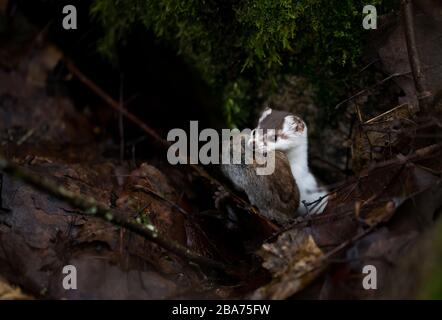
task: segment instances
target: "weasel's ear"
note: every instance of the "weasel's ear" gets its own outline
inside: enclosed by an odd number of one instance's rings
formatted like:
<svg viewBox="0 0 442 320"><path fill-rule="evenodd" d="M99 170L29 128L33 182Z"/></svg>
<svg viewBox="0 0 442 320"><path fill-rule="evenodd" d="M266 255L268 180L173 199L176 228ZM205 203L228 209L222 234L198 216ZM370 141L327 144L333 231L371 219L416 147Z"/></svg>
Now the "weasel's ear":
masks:
<svg viewBox="0 0 442 320"><path fill-rule="evenodd" d="M304 133L306 129L306 125L302 119L296 116L287 116L284 121L284 128L287 127L294 132L299 134L303 134Z"/></svg>
<svg viewBox="0 0 442 320"><path fill-rule="evenodd" d="M258 121L258 124L260 124L268 115L272 113L272 109L270 107L266 107L262 112Z"/></svg>
<svg viewBox="0 0 442 320"><path fill-rule="evenodd" d="M306 129L306 125L304 121L298 117L295 116L295 128L296 132L300 133L301 134L305 133Z"/></svg>

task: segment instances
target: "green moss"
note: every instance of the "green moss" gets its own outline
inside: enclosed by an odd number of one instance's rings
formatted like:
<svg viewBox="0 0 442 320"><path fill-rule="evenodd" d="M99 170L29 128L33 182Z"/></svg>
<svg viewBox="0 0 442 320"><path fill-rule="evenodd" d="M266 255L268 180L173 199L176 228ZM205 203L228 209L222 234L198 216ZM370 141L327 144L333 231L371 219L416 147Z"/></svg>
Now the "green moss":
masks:
<svg viewBox="0 0 442 320"><path fill-rule="evenodd" d="M191 65L195 67L201 76L215 92L223 92L223 101L227 124L232 126L241 124L248 119L252 107L257 105L258 99L256 95L257 90L264 81L277 82L282 75L295 73L308 76L318 88L318 93L327 92L327 96L318 99L330 103L344 93L345 83L357 67L361 53L365 31L362 27L362 9L364 5L373 4L378 8L378 14L395 7L397 0L341 0L337 1L321 0L227 0L95 0L92 9L92 14L100 20L106 33L100 44L100 50L108 57L115 60L116 47L124 42L124 35L137 25L142 25L153 33L162 41L174 47L179 54ZM333 82L331 91L322 89L329 80Z"/></svg>
<svg viewBox="0 0 442 320"><path fill-rule="evenodd" d="M424 279L418 298L423 299L435 299L439 300L442 299L442 221L438 221L433 231L433 236L431 239L431 250L429 255L427 255L426 262L429 265L425 271Z"/></svg>

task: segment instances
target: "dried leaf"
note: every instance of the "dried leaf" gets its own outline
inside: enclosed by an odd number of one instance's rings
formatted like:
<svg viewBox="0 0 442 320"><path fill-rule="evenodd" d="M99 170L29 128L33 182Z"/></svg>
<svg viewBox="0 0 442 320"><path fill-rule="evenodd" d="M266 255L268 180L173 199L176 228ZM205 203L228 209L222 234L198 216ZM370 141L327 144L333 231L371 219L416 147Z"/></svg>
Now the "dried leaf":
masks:
<svg viewBox="0 0 442 320"><path fill-rule="evenodd" d="M294 229L281 234L275 243L265 243L262 247L258 254L263 258L263 267L269 270L273 277L271 283L258 289L251 295L250 299L284 299L289 297L306 287L309 283L319 275L322 270L321 259L323 253L316 244L312 236L305 232Z"/></svg>

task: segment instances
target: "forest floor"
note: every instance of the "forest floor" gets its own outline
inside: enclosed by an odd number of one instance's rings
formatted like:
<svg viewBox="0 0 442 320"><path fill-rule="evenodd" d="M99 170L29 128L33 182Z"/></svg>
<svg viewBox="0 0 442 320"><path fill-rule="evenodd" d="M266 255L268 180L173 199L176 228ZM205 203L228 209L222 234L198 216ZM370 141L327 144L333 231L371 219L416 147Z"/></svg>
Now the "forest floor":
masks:
<svg viewBox="0 0 442 320"><path fill-rule="evenodd" d="M405 103L395 106L368 120L360 120L350 139L358 153L352 160L361 167L355 174L330 187L331 200L324 214L299 218L286 225L276 225L248 206L242 195L235 195L238 225L231 229L226 214L215 209L212 198L220 183L202 167L171 167L164 158L164 141L156 132L130 113L123 114L127 121L126 126L142 132L151 141L152 151L145 157L136 153L137 141L125 146L132 151L131 157L120 157L120 143L95 120L96 114L90 110L97 103L82 98L82 106L65 90L56 90L60 82L74 78L80 81L86 97L92 93L103 99L102 106L117 117L121 106L90 80L50 41L31 28L23 38L2 41L0 48L0 179L0 298L110 299L237 298L270 299L307 298L335 299L396 298L434 297L427 284L441 277L434 269L439 261L441 242L437 235L441 228L438 219L442 205L442 192L440 177L442 170L441 122L437 117L419 115ZM78 290L65 290L62 286L66 264L77 267ZM377 271L377 290L364 290L364 266L374 266ZM65 70L63 81L53 80L61 65ZM376 163L366 164L373 154L380 157ZM383 145L383 150L373 148L374 141Z"/></svg>

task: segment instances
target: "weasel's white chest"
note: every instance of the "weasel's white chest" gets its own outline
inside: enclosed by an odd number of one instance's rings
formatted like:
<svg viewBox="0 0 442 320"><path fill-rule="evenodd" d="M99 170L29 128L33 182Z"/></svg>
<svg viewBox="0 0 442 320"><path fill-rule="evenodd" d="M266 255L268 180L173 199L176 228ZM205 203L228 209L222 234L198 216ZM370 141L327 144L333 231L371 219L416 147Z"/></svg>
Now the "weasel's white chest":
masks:
<svg viewBox="0 0 442 320"><path fill-rule="evenodd" d="M308 209L313 213L321 213L324 209L327 203L326 191L319 187L315 177L310 171L308 167L301 167L296 165L292 165L291 167L293 175L296 181L300 194L300 205L298 210L300 214L307 214L307 209L303 203L311 204ZM313 203L317 201L314 205Z"/></svg>

